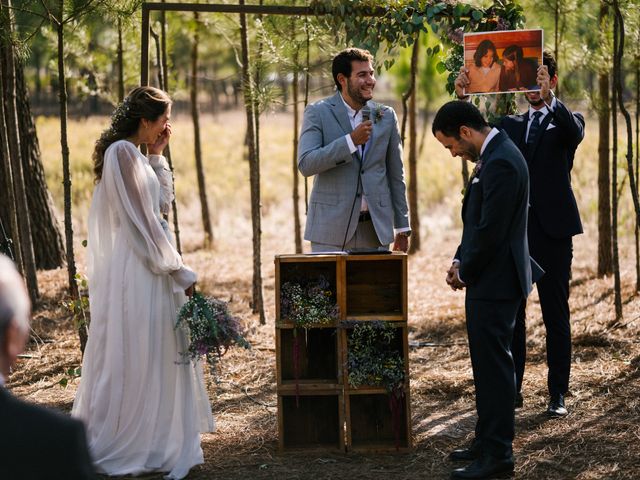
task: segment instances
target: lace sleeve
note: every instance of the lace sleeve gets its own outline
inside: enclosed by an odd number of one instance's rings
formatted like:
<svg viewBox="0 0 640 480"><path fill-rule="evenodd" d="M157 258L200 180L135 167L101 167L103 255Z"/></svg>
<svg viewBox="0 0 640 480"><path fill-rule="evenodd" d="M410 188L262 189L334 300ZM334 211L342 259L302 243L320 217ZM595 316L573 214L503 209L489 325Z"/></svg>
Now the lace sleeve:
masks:
<svg viewBox="0 0 640 480"><path fill-rule="evenodd" d="M125 231L136 254L143 258L151 271L157 274L170 274L181 290L191 285L196 279L196 274L183 264L181 257L167 238L160 222L154 213L152 198L149 188L149 180L143 158L134 145L127 142L118 142L110 147L105 154L104 170L102 179L110 207L116 214L121 226Z"/></svg>
<svg viewBox="0 0 640 480"><path fill-rule="evenodd" d="M165 215L169 213L174 196L173 181L173 176L171 170L165 157L161 155L148 155L149 162L155 173L160 183L160 212Z"/></svg>

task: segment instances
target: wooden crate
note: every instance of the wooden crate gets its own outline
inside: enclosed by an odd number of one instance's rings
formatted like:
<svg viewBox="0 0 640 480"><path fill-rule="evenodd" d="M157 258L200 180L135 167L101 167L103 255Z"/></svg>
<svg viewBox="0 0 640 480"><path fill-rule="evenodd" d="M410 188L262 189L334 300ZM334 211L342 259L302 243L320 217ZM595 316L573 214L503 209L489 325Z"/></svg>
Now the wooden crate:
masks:
<svg viewBox="0 0 640 480"><path fill-rule="evenodd" d="M338 291L338 285L344 283L343 279L339 278L343 273L343 263L341 255L278 255L275 259L275 286L276 326L287 326L292 324L288 319L282 317L280 300L281 296L281 288L284 283L294 281L322 276L329 282L332 293L338 303L340 300L340 294Z"/></svg>
<svg viewBox="0 0 640 480"><path fill-rule="evenodd" d="M409 378L407 330L407 255L400 252L387 255L355 255L337 254L315 255L278 255L275 260L276 328L276 373L278 397L279 446L281 450L303 449L377 451L396 451L396 441L389 405L389 396L383 388L373 387L350 388L348 384L346 363L348 328L342 328L341 321L389 320L398 331L397 348L402 351L407 379ZM280 295L282 285L289 281L303 281L320 275L327 279L339 309L339 319L332 325L325 325L297 330L297 335L303 335L305 341L301 342L299 376L296 382L293 366L293 324L281 315ZM411 435L409 385L408 379L404 388L405 394L400 404L399 445L401 452L411 448Z"/></svg>
<svg viewBox="0 0 640 480"><path fill-rule="evenodd" d="M362 385L354 388L349 384L348 377L349 372L348 365L349 340L352 328L341 329L343 356L344 361L343 370L345 401L346 449L350 451L369 452L392 452L396 451L405 452L412 448L411 437L412 433L411 424L410 401L408 330L406 322L389 322L394 329L395 336L391 346L392 350L396 350L403 360L406 380L403 389L403 397L399 400L398 421L397 432L394 427L392 414L389 402L391 398L386 389L378 385Z"/></svg>
<svg viewBox="0 0 640 480"><path fill-rule="evenodd" d="M346 426L346 450L351 451L379 452L408 451L411 447L411 420L409 391L407 387L404 395L398 402L397 419L397 426L395 426L390 404L391 397L384 389L356 390L345 394L346 408L345 416Z"/></svg>
<svg viewBox="0 0 640 480"><path fill-rule="evenodd" d="M284 390L298 388L337 388L342 384L341 353L340 337L337 328L320 328L298 329L286 328L277 328L276 335L277 384L279 389ZM294 349L295 334L299 337L299 352L298 379L295 378Z"/></svg>
<svg viewBox="0 0 640 480"><path fill-rule="evenodd" d="M278 404L279 446L280 450L311 449L345 451L344 436L344 401L342 392L338 389L321 391L302 390L298 396L292 393L278 394Z"/></svg>
<svg viewBox="0 0 640 480"><path fill-rule="evenodd" d="M341 341L339 345L342 349L341 355L343 360L342 373L344 380L344 387L345 391L358 390L372 390L376 391L382 389L380 385L365 385L357 387L353 387L349 384L348 377L349 374L348 361L350 335L353 329L351 328L340 328ZM405 376L408 384L409 374L409 368L408 353L409 353L407 324L404 322L389 322L394 329L395 336L391 348L397 351L404 361Z"/></svg>
<svg viewBox="0 0 640 480"><path fill-rule="evenodd" d="M407 256L403 254L393 254L389 255L350 255L345 258L345 308L343 318L350 320L374 320L407 321Z"/></svg>

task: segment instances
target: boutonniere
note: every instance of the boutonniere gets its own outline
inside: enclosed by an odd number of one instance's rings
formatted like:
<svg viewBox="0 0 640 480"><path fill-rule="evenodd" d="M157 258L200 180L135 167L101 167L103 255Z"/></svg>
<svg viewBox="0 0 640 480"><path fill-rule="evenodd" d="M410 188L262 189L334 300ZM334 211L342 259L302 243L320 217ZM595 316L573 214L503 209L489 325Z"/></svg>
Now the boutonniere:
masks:
<svg viewBox="0 0 640 480"><path fill-rule="evenodd" d="M373 117L373 122L374 124L381 120L387 107L382 104L377 103L373 103L373 107L372 111Z"/></svg>
<svg viewBox="0 0 640 480"><path fill-rule="evenodd" d="M477 183L480 179L478 177L481 170L483 164L482 160L478 160L475 165L475 166L467 183L467 186L464 187L461 192L463 196L466 194L468 185L471 184Z"/></svg>
<svg viewBox="0 0 640 480"><path fill-rule="evenodd" d="M483 164L482 160L478 160L476 163L471 175L471 179L472 179L476 178L479 174Z"/></svg>

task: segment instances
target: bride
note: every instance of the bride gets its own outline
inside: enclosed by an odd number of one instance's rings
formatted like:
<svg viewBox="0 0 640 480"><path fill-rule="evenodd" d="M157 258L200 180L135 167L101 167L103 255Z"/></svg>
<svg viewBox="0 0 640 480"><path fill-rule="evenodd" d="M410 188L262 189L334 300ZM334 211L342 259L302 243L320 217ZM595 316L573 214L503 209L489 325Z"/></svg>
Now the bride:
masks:
<svg viewBox="0 0 640 480"><path fill-rule="evenodd" d="M86 422L90 449L97 471L111 475L139 474L147 472L167 472L167 479L182 479L192 467L204 462L199 433L213 431L215 426L203 381L201 365L192 365L181 355L188 347L185 333L174 328L178 310L192 292L197 275L185 265L171 242L168 227L161 214L168 212L173 195L172 178L165 159L161 154L171 135L171 101L165 92L152 87L140 87L133 90L113 114L110 128L104 132L96 143L94 154L96 185L89 215L88 268L91 323L82 369L82 377L71 414ZM146 143L149 154L146 158L137 148Z"/></svg>

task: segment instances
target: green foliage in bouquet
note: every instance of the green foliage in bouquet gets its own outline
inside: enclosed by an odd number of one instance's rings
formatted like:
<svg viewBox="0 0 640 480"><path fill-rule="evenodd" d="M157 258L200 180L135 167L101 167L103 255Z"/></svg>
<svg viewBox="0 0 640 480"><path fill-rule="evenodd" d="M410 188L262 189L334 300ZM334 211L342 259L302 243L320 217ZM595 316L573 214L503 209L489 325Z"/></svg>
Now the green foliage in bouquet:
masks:
<svg viewBox="0 0 640 480"><path fill-rule="evenodd" d="M319 277L306 283L292 282L287 282L282 285L281 292L281 311L282 317L294 323L295 327L300 328L304 328L314 325L325 325L334 322L338 317L338 307L329 283L323 276Z"/></svg>
<svg viewBox="0 0 640 480"><path fill-rule="evenodd" d="M241 333L241 326L238 318L229 314L227 303L212 297L206 297L197 292L182 306L179 312L176 327L188 328L189 334L189 343L188 350L182 354L194 361L203 355L212 366L225 354L229 347L236 345L248 349L250 345Z"/></svg>
<svg viewBox="0 0 640 480"><path fill-rule="evenodd" d="M348 341L348 354L347 363L349 384L355 388L362 386L384 386L389 393L395 392L402 388L405 380L405 368L402 355L395 347L395 329L388 322L378 321L368 321L364 322L344 322L343 326L348 328L354 326Z"/></svg>

